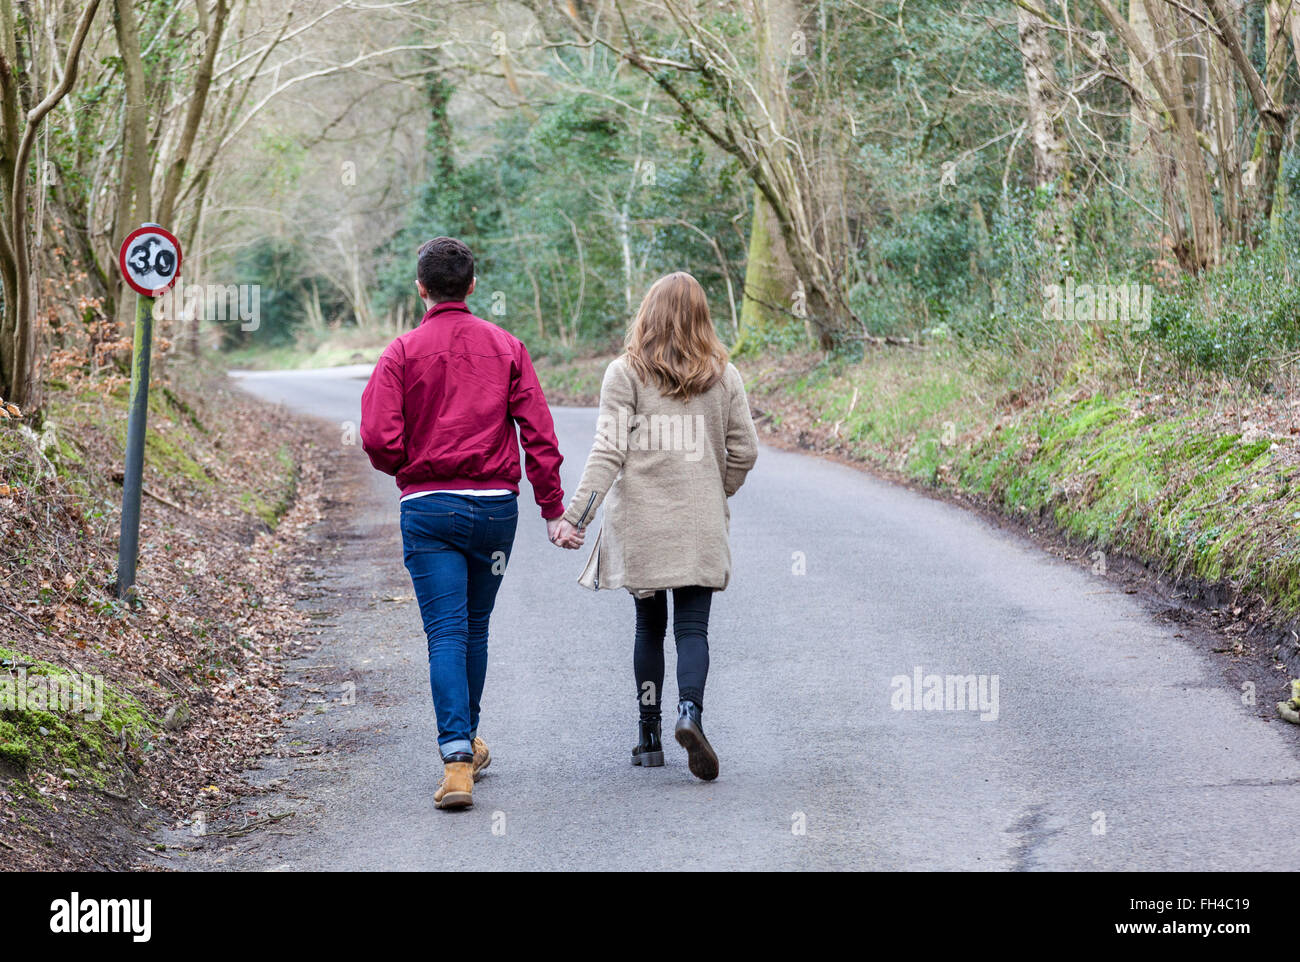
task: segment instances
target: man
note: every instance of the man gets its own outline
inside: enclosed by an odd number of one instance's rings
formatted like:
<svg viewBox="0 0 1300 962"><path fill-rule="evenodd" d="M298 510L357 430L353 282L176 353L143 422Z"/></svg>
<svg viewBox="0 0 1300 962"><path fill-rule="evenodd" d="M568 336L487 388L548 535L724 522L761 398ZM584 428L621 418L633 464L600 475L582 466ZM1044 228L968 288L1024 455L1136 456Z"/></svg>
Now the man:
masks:
<svg viewBox="0 0 1300 962"><path fill-rule="evenodd" d="M559 473L561 459L550 413L526 348L515 336L469 312L465 302L476 284L472 252L458 240L440 236L422 245L417 258L417 290L427 309L420 326L398 337L383 353L362 396L361 440L374 468L394 476L401 492L400 518L405 564L412 579L428 642L430 680L445 778L433 797L438 808L457 809L471 806L473 784L490 761L489 749L477 733L486 670L489 619L514 540L520 463L516 429L525 449L527 473L552 542L568 548L580 548L584 536L559 522L565 508Z"/></svg>

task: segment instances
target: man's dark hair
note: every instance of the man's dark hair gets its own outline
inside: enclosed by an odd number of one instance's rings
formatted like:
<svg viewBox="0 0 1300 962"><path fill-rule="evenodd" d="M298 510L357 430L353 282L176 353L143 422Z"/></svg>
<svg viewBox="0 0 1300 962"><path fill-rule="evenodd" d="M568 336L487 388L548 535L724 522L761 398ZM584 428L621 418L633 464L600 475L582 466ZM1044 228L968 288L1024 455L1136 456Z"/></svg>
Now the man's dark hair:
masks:
<svg viewBox="0 0 1300 962"><path fill-rule="evenodd" d="M465 299L474 276L474 258L468 247L458 239L442 236L425 242L418 253L417 277L429 296L436 301L459 301Z"/></svg>

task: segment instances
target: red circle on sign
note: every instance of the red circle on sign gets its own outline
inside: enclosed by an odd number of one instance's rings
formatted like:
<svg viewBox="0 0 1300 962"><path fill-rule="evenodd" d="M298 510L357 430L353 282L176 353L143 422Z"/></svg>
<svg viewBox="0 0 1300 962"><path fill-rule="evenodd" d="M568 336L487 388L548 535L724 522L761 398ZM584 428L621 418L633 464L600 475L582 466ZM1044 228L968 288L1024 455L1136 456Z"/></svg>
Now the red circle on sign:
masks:
<svg viewBox="0 0 1300 962"><path fill-rule="evenodd" d="M160 226L150 225L138 228L125 238L119 250L119 267L127 285L143 296L153 297L170 288L179 276L182 258L181 245L175 236ZM137 238L147 234L157 235L169 242L174 247L176 254L176 264L169 281L161 287L150 289L137 284L126 267L126 257L128 249Z"/></svg>

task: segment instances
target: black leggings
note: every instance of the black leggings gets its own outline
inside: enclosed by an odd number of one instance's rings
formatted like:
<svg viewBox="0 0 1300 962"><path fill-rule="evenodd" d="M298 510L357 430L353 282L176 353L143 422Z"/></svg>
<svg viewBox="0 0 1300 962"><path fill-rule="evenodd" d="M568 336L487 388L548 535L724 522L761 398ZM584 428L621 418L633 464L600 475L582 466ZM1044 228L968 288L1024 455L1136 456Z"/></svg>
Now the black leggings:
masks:
<svg viewBox="0 0 1300 962"><path fill-rule="evenodd" d="M677 652L678 698L692 700L703 710L703 694L709 666L708 627L711 599L714 589L696 586L673 588L673 629ZM648 598L635 598L636 618L634 665L640 714L644 718L660 718L665 665L663 647L667 626L667 591L660 591Z"/></svg>

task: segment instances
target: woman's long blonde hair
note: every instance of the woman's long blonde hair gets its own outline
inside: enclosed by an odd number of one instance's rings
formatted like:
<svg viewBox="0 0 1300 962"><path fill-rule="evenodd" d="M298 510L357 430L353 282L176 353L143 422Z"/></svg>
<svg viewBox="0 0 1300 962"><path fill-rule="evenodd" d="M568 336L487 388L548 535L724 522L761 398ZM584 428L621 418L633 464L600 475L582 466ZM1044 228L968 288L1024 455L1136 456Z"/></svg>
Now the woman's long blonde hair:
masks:
<svg viewBox="0 0 1300 962"><path fill-rule="evenodd" d="M656 385L665 396L685 401L708 390L723 376L728 360L728 352L717 335L711 317L705 292L697 280L688 273L679 271L662 277L652 285L641 303L626 339L626 359L642 382Z"/></svg>

